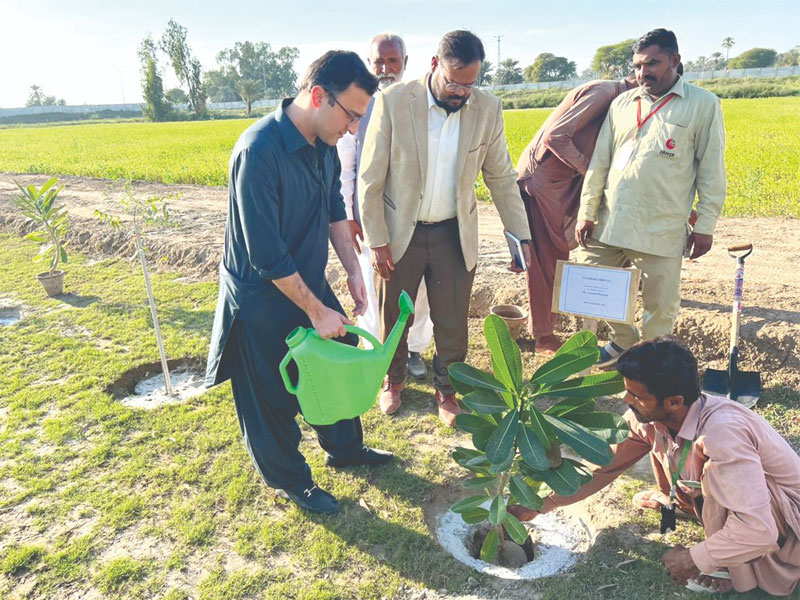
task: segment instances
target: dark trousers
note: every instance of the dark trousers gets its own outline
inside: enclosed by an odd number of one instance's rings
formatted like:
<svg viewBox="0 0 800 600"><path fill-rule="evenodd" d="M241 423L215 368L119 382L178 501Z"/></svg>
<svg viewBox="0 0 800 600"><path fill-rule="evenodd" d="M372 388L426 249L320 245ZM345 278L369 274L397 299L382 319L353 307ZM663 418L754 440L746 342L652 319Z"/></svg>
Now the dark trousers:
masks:
<svg viewBox="0 0 800 600"><path fill-rule="evenodd" d="M466 269L460 244L458 222L454 219L431 225L418 224L408 248L402 258L395 263L395 270L390 272L390 280L386 281L376 275L376 284L381 323L381 336L384 341L400 315L398 304L400 293L405 289L414 301L423 276L427 288L436 352L434 359L434 387L444 393L453 393L446 368L452 363L466 360L468 345L468 314L470 297L475 271ZM413 315L403 334L388 371L388 380L395 383L405 381L408 354L407 335L408 329L413 323Z"/></svg>
<svg viewBox="0 0 800 600"><path fill-rule="evenodd" d="M278 360L264 355L263 331L256 327L248 327L248 322L237 319L233 325L226 352L230 352L232 389L239 423L246 447L262 479L271 487L288 488L298 484L310 485L312 481L310 468L298 448L302 435L295 418L300 409L296 396L287 392L278 369ZM359 417L323 426L313 425L320 445L329 455L342 456L359 451L363 444L362 426ZM276 339L275 345L280 344L284 352L286 347L282 339ZM350 336L349 343L357 342L356 336Z"/></svg>

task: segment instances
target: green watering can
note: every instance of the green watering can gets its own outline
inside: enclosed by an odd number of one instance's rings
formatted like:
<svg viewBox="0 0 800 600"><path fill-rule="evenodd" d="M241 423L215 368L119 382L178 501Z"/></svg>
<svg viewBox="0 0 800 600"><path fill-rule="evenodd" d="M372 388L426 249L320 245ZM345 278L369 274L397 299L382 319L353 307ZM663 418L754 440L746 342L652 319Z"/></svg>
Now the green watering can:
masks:
<svg viewBox="0 0 800 600"><path fill-rule="evenodd" d="M371 333L357 327L346 325L345 329L364 338L372 344L373 349L367 350L331 340L322 340L315 329L296 327L285 339L289 349L279 367L286 389L297 397L305 419L311 425L326 425L361 415L372 407L410 315L414 313L414 305L409 295L403 290L399 299L400 316L383 346ZM297 385L293 385L286 369L291 359L295 361L299 373Z"/></svg>

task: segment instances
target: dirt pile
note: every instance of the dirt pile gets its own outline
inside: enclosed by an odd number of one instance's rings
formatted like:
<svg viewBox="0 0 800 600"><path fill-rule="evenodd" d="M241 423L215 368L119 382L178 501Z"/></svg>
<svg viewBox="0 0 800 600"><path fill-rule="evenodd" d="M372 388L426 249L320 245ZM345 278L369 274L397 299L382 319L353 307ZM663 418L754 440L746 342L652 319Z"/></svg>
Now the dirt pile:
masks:
<svg viewBox="0 0 800 600"><path fill-rule="evenodd" d="M800 293L800 270L791 266L800 263L800 220L723 218L718 222L713 251L698 261L685 263L682 275L682 305L675 333L688 342L696 353L703 366L723 367L726 359L729 335L730 301L734 263L725 250L729 245L751 241L755 244L754 254L747 260L744 287L744 314L741 333L742 369L761 371L765 386L800 388L800 312L796 306ZM179 198L170 202L170 212L179 224L176 229L147 235L146 241L155 268L179 270L191 279L216 280L223 242L228 199L226 188L139 182L132 185L136 195L166 197L177 193ZM59 197L68 207L72 223L70 247L97 257L132 256L134 247L132 241L102 225L93 216L95 209L112 210L122 192L121 182L64 176L58 180L64 188ZM480 205L480 258L471 301L470 316L484 318L493 304L527 304L524 277L507 272L508 252L502 233L503 227L493 205ZM0 174L0 229L21 234L30 229L10 201L16 189L13 180L41 185L47 176ZM346 307L348 300L343 270L331 250L328 277ZM578 328L577 318L563 316L559 319L558 329L566 334Z"/></svg>

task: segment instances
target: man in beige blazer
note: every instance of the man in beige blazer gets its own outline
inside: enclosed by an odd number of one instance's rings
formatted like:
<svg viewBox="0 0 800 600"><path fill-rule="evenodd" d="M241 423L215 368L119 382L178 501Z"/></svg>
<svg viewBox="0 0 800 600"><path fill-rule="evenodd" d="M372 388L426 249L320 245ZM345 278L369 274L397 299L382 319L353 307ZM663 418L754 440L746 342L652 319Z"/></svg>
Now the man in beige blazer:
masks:
<svg viewBox="0 0 800 600"><path fill-rule="evenodd" d="M468 308L478 255L478 209L473 185L481 171L505 227L522 241L526 262L530 260L529 227L506 144L500 99L474 87L485 55L481 41L469 31L454 31L443 36L429 74L420 80L395 84L377 96L365 138L358 184L358 194L366 243L371 248L377 284L383 339L399 317L398 298L403 289L414 298L423 276L427 285L436 351L434 358L434 384L440 419L451 427L460 409L446 370L449 364L466 359L468 343ZM404 334L391 363L379 402L384 413L392 414L399 408L407 366L407 342Z"/></svg>

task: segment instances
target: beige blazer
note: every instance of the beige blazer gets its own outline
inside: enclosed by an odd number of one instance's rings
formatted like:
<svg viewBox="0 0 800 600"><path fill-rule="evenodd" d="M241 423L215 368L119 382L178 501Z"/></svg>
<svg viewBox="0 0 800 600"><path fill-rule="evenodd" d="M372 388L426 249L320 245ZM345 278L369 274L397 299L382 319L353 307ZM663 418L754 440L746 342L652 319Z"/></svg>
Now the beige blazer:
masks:
<svg viewBox="0 0 800 600"><path fill-rule="evenodd" d="M395 84L377 96L366 132L358 181L358 196L366 242L372 248L389 245L393 261L398 262L405 253L413 234L425 186L428 143L427 76L419 80ZM461 109L457 163L457 214L462 252L467 270L475 268L478 255L478 215L474 184L481 171L505 227L521 239L530 239L529 225L506 144L500 99L480 89L474 89L467 104Z"/></svg>

